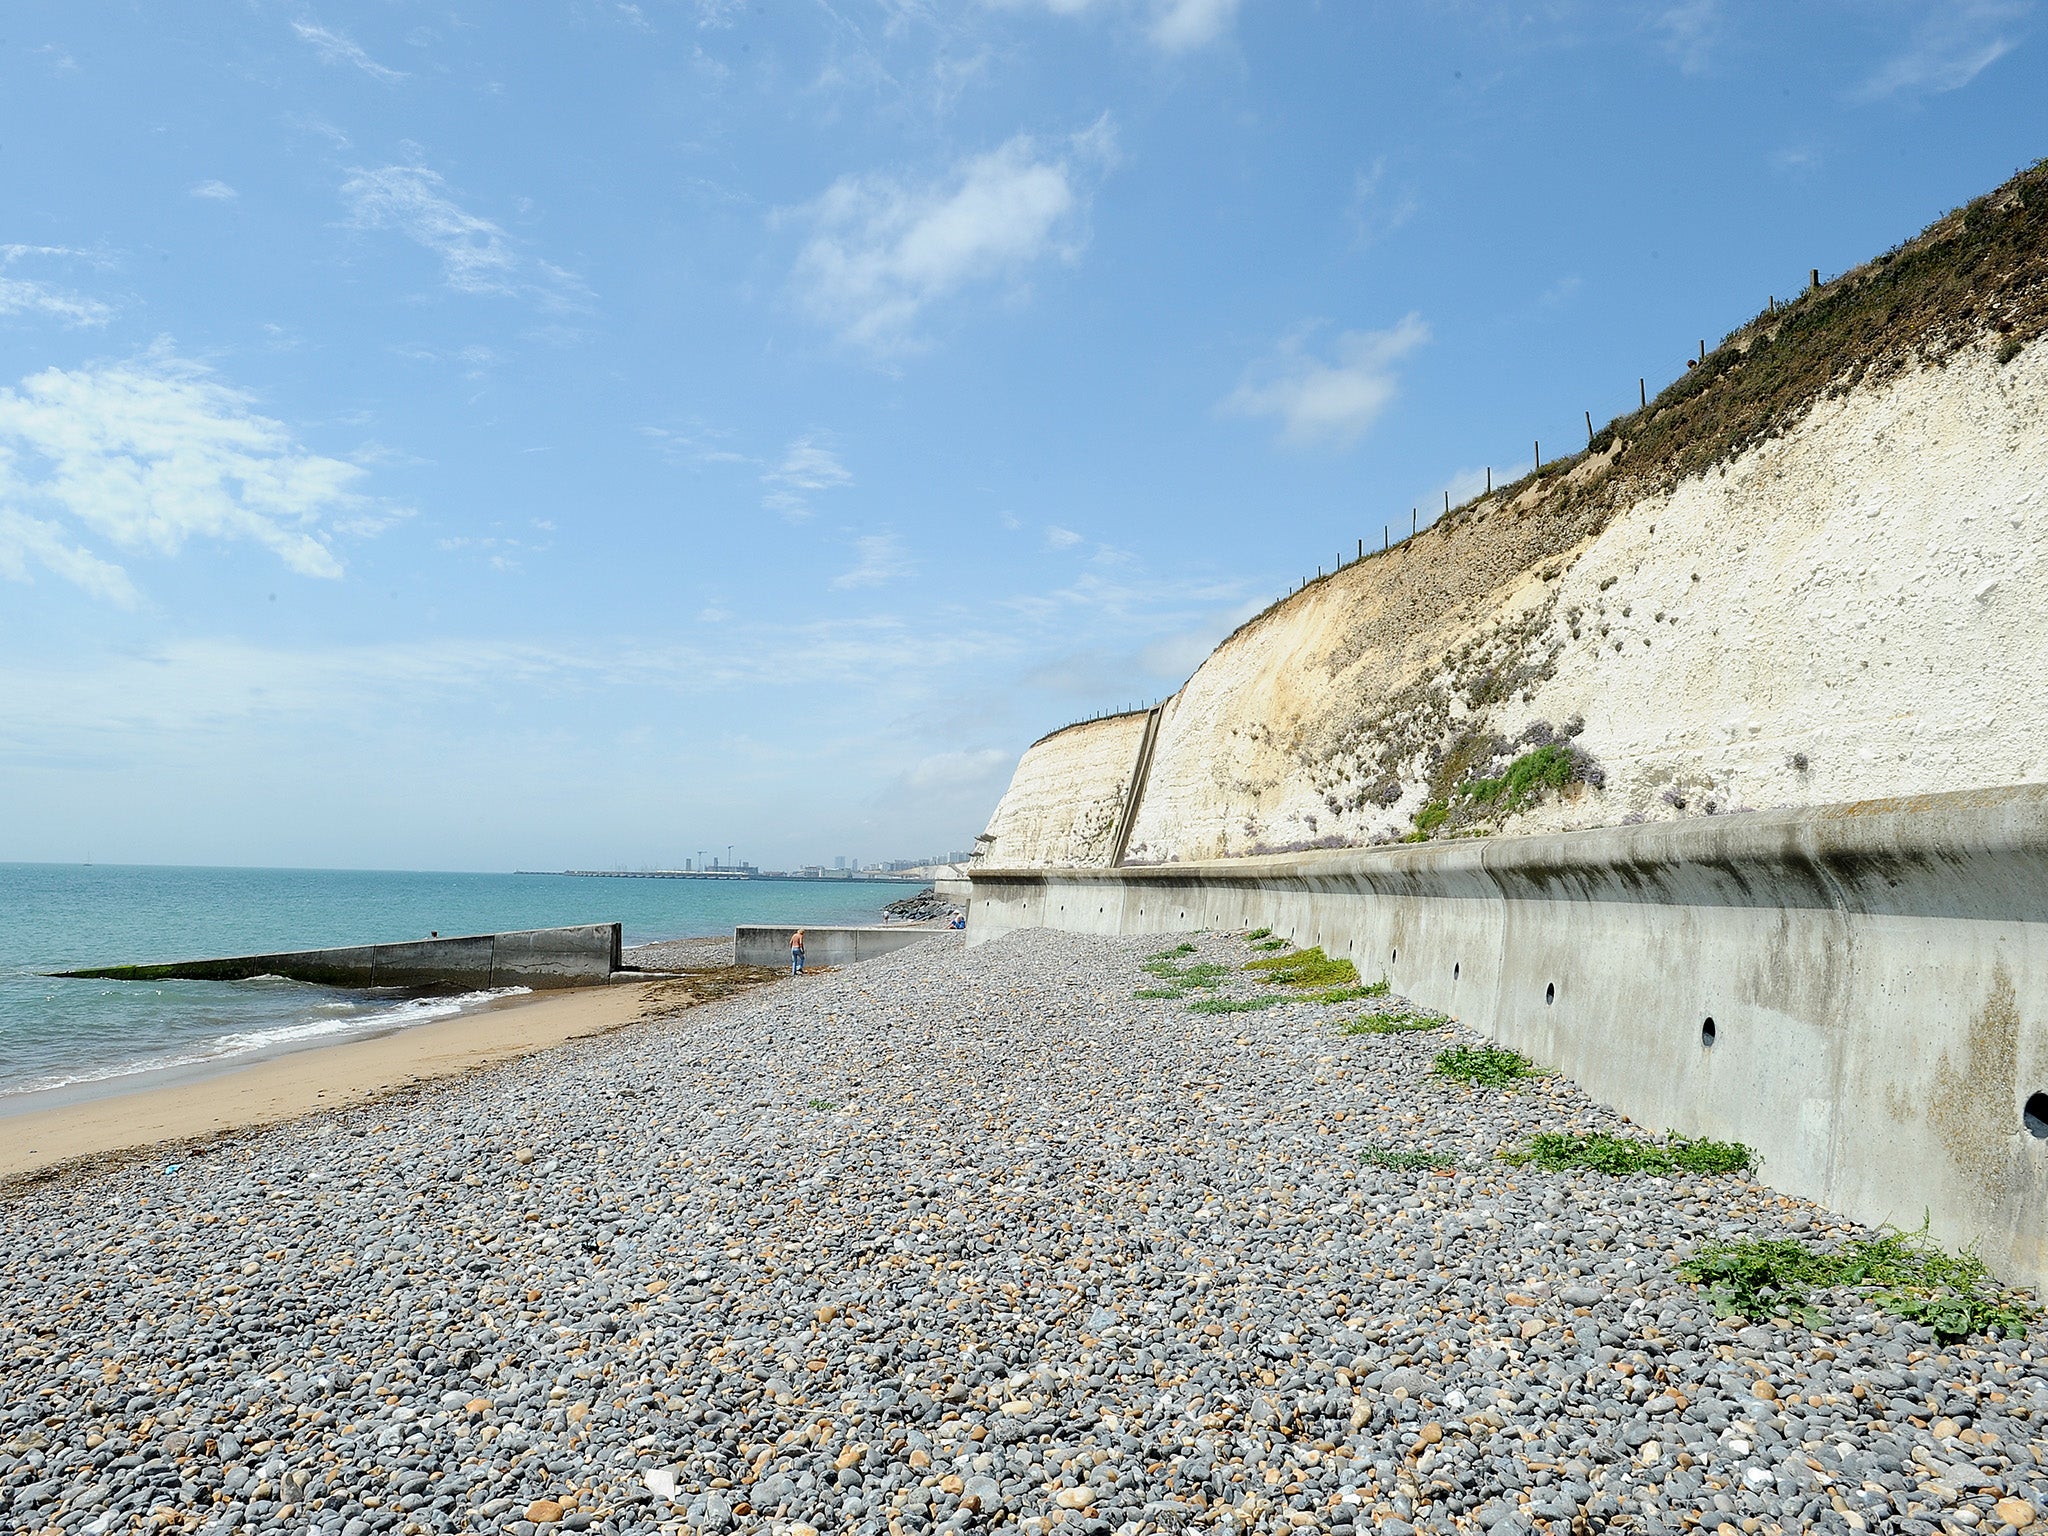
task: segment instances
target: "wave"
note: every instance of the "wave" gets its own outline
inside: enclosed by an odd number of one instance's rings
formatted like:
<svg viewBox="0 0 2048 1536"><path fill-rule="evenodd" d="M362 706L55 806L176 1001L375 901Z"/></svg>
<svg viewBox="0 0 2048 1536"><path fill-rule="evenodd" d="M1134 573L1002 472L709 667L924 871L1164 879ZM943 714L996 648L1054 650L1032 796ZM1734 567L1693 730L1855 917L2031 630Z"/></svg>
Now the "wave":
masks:
<svg viewBox="0 0 2048 1536"><path fill-rule="evenodd" d="M314 1005L315 1011L333 1016L300 1020L265 1028L225 1033L197 1042L177 1053L145 1056L99 1066L79 1068L11 1085L0 1091L0 1097L37 1093L181 1067L221 1062L234 1057L304 1046L315 1042L338 1043L346 1037L388 1033L451 1016L492 1001L530 993L532 988L517 986L475 991L452 996L417 998L394 1003L324 1001Z"/></svg>

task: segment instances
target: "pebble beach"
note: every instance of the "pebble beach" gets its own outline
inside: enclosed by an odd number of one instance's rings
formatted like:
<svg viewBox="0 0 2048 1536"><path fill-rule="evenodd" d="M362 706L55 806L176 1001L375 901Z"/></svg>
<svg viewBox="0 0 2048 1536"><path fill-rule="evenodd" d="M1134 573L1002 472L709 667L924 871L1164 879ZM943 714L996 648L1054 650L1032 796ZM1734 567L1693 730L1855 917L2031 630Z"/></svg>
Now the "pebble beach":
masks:
<svg viewBox="0 0 2048 1536"><path fill-rule="evenodd" d="M1540 1129L1642 1134L1555 1075L1489 1088L1431 1075L1435 1055L1472 1032L1343 1033L1398 997L1201 1014L1155 989L1142 964L1166 942L1026 932L969 950L951 933L862 966L791 980L184 1155L12 1184L0 1193L10 1255L0 1282L0 1529L76 1533L773 1532L781 1536L1295 1531L1992 1532L2048 1527L2048 1328L1950 1343L1846 1290L1817 1295L1807 1320L1727 1321L1678 1268L1701 1243L1763 1236L1842 1244L1863 1230L1746 1174L1615 1177L1513 1166L1498 1155ZM1202 935L1191 958L1228 969L1217 997L1262 995L1241 939ZM1379 1166L1391 1149L1432 1167Z"/></svg>

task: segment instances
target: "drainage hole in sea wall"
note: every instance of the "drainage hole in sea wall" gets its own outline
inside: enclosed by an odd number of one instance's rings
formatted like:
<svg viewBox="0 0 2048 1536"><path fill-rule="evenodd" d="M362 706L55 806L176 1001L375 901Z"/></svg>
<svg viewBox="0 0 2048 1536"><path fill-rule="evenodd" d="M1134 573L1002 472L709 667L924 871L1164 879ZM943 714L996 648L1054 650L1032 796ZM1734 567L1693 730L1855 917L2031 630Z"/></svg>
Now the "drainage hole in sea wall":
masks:
<svg viewBox="0 0 2048 1536"><path fill-rule="evenodd" d="M1453 975L1454 981L1458 980L1461 973L1461 962L1454 962Z"/></svg>
<svg viewBox="0 0 2048 1536"><path fill-rule="evenodd" d="M1397 947L1391 951L1390 960L1390 964L1394 963L1398 963L1399 951Z"/></svg>
<svg viewBox="0 0 2048 1536"><path fill-rule="evenodd" d="M1554 1004L1556 993L1556 988L1554 982L1546 985L1545 1001L1547 1006Z"/></svg>
<svg viewBox="0 0 2048 1536"><path fill-rule="evenodd" d="M2030 1096L2023 1107L2023 1122L2028 1133L2036 1139L2048 1139L2048 1092L2036 1092Z"/></svg>
<svg viewBox="0 0 2048 1536"><path fill-rule="evenodd" d="M1703 1049L1711 1049L1716 1043L1717 1030L1716 1021L1709 1016L1704 1019L1701 1029L1701 1044Z"/></svg>

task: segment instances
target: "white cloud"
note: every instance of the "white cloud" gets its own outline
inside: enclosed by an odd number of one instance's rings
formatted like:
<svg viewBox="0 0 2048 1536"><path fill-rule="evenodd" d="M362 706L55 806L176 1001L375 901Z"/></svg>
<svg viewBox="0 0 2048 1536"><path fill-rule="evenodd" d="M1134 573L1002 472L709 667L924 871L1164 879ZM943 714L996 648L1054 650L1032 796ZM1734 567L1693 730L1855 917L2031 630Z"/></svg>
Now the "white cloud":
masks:
<svg viewBox="0 0 2048 1536"><path fill-rule="evenodd" d="M798 213L813 229L796 263L794 278L806 306L847 340L882 350L912 343L920 317L931 304L975 284L1018 279L1045 258L1074 261L1085 243L1080 224L1086 207L1083 166L1105 164L1113 150L1106 120L1056 150L1020 135L993 151L967 159L938 181L915 186L881 175L843 177Z"/></svg>
<svg viewBox="0 0 2048 1536"><path fill-rule="evenodd" d="M1185 51L1215 42L1231 29L1242 0L1126 0L1126 9L1133 3L1141 4L1147 36L1157 47L1169 52ZM1077 16L1094 9L1115 9L1114 4L1100 4L1098 0L989 0L998 7L1016 9L1034 5L1059 16Z"/></svg>
<svg viewBox="0 0 2048 1536"><path fill-rule="evenodd" d="M189 190L189 195L197 198L223 201L236 199L239 195L235 188L219 180L206 180L194 184Z"/></svg>
<svg viewBox="0 0 2048 1536"><path fill-rule="evenodd" d="M19 582L31 581L31 560L94 595L128 608L137 605L138 594L124 571L78 545L66 542L64 531L54 524L31 518L0 503L0 576Z"/></svg>
<svg viewBox="0 0 2048 1536"><path fill-rule="evenodd" d="M1335 338L1332 358L1325 361L1304 349L1310 327L1285 338L1270 356L1250 368L1234 393L1220 405L1224 411L1247 416L1270 416L1281 420L1285 440L1298 445L1326 442L1348 447L1370 427L1397 392L1394 364L1430 339L1430 329L1418 315L1410 314L1388 331L1346 332Z"/></svg>
<svg viewBox="0 0 2048 1536"><path fill-rule="evenodd" d="M0 244L0 314L32 314L45 316L73 326L96 326L105 324L113 314L112 308L102 302L66 291L44 281L14 275L10 269L18 262L42 259L82 259L98 263L99 259L71 248Z"/></svg>
<svg viewBox="0 0 2048 1536"><path fill-rule="evenodd" d="M1658 11L1652 20L1653 30L1659 34L1664 48L1677 62L1683 74L1699 74L1705 70L1723 31L1724 21L1720 0L1681 0Z"/></svg>
<svg viewBox="0 0 2048 1536"><path fill-rule="evenodd" d="M927 755L911 766L901 777L903 787L920 793L959 788L962 784L973 785L991 784L1006 778L1015 760L1015 754L992 748L976 750L956 750Z"/></svg>
<svg viewBox="0 0 2048 1536"><path fill-rule="evenodd" d="M855 541L860 559L854 568L834 578L830 584L836 589L848 589L881 585L907 574L913 568L895 533L885 533L861 537Z"/></svg>
<svg viewBox="0 0 2048 1536"><path fill-rule="evenodd" d="M323 61L330 64L352 66L386 84L394 84L408 77L404 72L391 69L371 58L362 48L346 35L305 20L291 22L293 30L300 39L314 48Z"/></svg>
<svg viewBox="0 0 2048 1536"><path fill-rule="evenodd" d="M1362 248L1399 229L1411 219L1420 205L1412 189L1403 187L1382 195L1387 169L1386 156L1375 157L1372 167L1355 173L1348 212L1353 229L1354 243Z"/></svg>
<svg viewBox="0 0 2048 1536"><path fill-rule="evenodd" d="M1240 0L1155 0L1150 35L1155 44L1168 51L1182 51L1203 46L1216 40L1231 28Z"/></svg>
<svg viewBox="0 0 2048 1536"><path fill-rule="evenodd" d="M1929 0L1903 51L1888 60L1853 93L1858 99L1873 100L1892 96L1934 94L1960 89L2018 45L2017 31L2032 9L2031 0Z"/></svg>
<svg viewBox="0 0 2048 1536"><path fill-rule="evenodd" d="M1193 627L1161 638L1142 648L1138 656L1138 665L1148 677L1180 683L1192 675L1225 637L1268 605L1268 599L1263 594L1210 614Z"/></svg>
<svg viewBox="0 0 2048 1536"><path fill-rule="evenodd" d="M853 477L833 451L811 434L790 442L781 460L760 477L767 489L761 505L795 522L811 516L810 495L852 484Z"/></svg>
<svg viewBox="0 0 2048 1536"><path fill-rule="evenodd" d="M580 280L572 273L523 255L501 225L464 209L448 195L441 175L422 166L388 166L373 170L353 169L340 189L356 228L396 231L440 258L447 286L464 293L513 297L535 297L557 306L571 305L586 296Z"/></svg>
<svg viewBox="0 0 2048 1536"><path fill-rule="evenodd" d="M1083 535L1058 525L1049 525L1044 533L1046 548L1053 550L1064 550L1083 542Z"/></svg>
<svg viewBox="0 0 2048 1536"><path fill-rule="evenodd" d="M81 529L125 550L173 554L189 539L248 540L267 548L300 575L332 578L342 574L325 524L346 515L360 528L375 525L377 506L353 489L365 472L353 463L309 453L283 424L253 411L253 398L160 347L136 361L33 374L16 389L0 389L0 546L0 572L26 580L30 560L104 598L133 600L126 573L69 540Z"/></svg>

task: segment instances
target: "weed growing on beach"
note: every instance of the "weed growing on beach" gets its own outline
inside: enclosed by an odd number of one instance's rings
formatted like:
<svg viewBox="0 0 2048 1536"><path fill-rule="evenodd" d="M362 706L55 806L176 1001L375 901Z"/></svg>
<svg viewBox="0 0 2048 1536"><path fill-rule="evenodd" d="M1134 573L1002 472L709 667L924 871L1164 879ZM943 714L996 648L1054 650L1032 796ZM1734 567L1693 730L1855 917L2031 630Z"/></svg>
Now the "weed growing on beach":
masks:
<svg viewBox="0 0 2048 1536"><path fill-rule="evenodd" d="M1288 941L1277 938L1271 938L1261 942L1255 943L1250 946L1255 950L1268 951L1279 951L1287 949L1291 946Z"/></svg>
<svg viewBox="0 0 2048 1536"><path fill-rule="evenodd" d="M1185 991L1178 988L1165 987L1139 989L1132 994L1135 999L1142 1000L1180 999L1186 996Z"/></svg>
<svg viewBox="0 0 2048 1536"><path fill-rule="evenodd" d="M1370 1144L1360 1151L1360 1161L1370 1166L1397 1171L1429 1171L1454 1168L1457 1162L1450 1156L1429 1151L1401 1150Z"/></svg>
<svg viewBox="0 0 2048 1536"><path fill-rule="evenodd" d="M1491 1045L1471 1046L1460 1045L1446 1049L1438 1054L1431 1069L1432 1074L1463 1081L1475 1086L1512 1088L1521 1080L1544 1075L1529 1059L1512 1050Z"/></svg>
<svg viewBox="0 0 2048 1536"><path fill-rule="evenodd" d="M828 1099L815 1097L809 1100L809 1108L814 1111L825 1112L835 1111L838 1107L835 1102Z"/></svg>
<svg viewBox="0 0 2048 1536"><path fill-rule="evenodd" d="M1355 966L1348 960L1332 959L1319 947L1247 962L1243 968L1248 971L1265 973L1263 979L1270 985L1281 985L1298 988L1320 988L1357 984L1358 976Z"/></svg>
<svg viewBox="0 0 2048 1536"><path fill-rule="evenodd" d="M1291 1000L1275 994L1251 998L1236 998L1224 996L1214 996L1197 999L1187 1003L1188 1011L1209 1014L1223 1014L1262 1010Z"/></svg>
<svg viewBox="0 0 2048 1536"><path fill-rule="evenodd" d="M1822 1321L1811 1303L1814 1292L1836 1287L1854 1288L1896 1317L1927 1326L1945 1343L1994 1330L2006 1338L2021 1334L2038 1311L2022 1294L1998 1290L1985 1265L1973 1252L1950 1254L1933 1241L1925 1223L1917 1232L1885 1227L1875 1237L1854 1242L1835 1252L1824 1252L1788 1238L1704 1244L1678 1269L1681 1277L1703 1287L1721 1315L1748 1318L1795 1315L1812 1327Z"/></svg>
<svg viewBox="0 0 2048 1536"><path fill-rule="evenodd" d="M1327 1005L1334 1005L1384 995L1386 988L1383 984L1335 987L1307 994L1301 1000Z"/></svg>
<svg viewBox="0 0 2048 1536"><path fill-rule="evenodd" d="M1183 992L1190 990L1214 990L1229 973L1227 966L1212 962L1206 962L1183 966L1169 959L1155 959L1145 963L1141 968L1161 982L1163 988L1173 988Z"/></svg>
<svg viewBox="0 0 2048 1536"><path fill-rule="evenodd" d="M1243 936L1249 943L1269 938L1273 931L1268 927L1262 927L1251 931Z"/></svg>
<svg viewBox="0 0 2048 1536"><path fill-rule="evenodd" d="M1429 1031L1442 1028L1450 1022L1447 1016L1404 1012L1363 1016L1342 1025L1342 1032L1348 1035L1390 1035L1399 1033Z"/></svg>
<svg viewBox="0 0 2048 1536"><path fill-rule="evenodd" d="M1170 961L1196 953L1196 946L1191 943L1184 942L1174 947L1149 956L1149 960L1155 962Z"/></svg>
<svg viewBox="0 0 2048 1536"><path fill-rule="evenodd" d="M1550 1172L1585 1169L1613 1176L1644 1174L1664 1176L1680 1172L1709 1175L1745 1172L1754 1165L1754 1153L1743 1144L1672 1136L1666 1144L1602 1134L1579 1135L1556 1132L1538 1132L1520 1147L1501 1152L1502 1159L1517 1166L1530 1165Z"/></svg>

